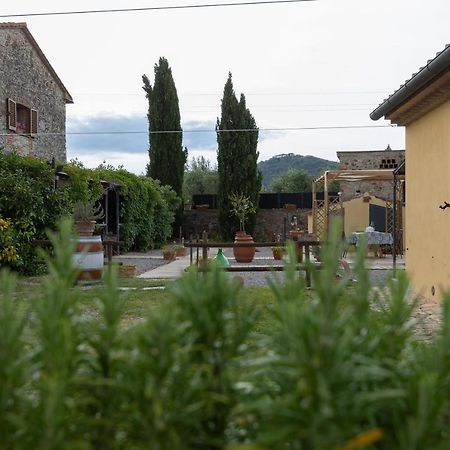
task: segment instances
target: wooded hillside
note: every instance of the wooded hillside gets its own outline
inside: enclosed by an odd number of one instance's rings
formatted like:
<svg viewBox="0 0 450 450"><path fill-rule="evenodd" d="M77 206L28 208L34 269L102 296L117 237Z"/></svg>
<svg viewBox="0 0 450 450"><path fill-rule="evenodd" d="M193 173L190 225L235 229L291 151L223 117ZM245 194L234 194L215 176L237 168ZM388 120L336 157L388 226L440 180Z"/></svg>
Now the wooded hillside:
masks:
<svg viewBox="0 0 450 450"><path fill-rule="evenodd" d="M309 155L305 156L290 153L288 154L281 154L273 157L265 161L258 163L258 168L262 174L262 183L264 188L268 188L270 185L272 180L286 171L290 168L303 170L314 177L319 175L326 170L332 170L338 167L338 162L323 159Z"/></svg>

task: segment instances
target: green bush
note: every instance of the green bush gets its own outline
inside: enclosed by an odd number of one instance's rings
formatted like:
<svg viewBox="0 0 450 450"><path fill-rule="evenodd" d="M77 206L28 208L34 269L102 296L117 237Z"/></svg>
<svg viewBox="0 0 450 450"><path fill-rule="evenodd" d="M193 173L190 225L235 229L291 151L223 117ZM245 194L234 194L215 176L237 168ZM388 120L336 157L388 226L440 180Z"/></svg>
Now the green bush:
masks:
<svg viewBox="0 0 450 450"><path fill-rule="evenodd" d="M124 252L130 249L138 250L144 250L154 247L158 247L165 243L172 233L171 226L174 220L175 213L181 201L170 187L161 185L157 180L153 180L147 177L138 176L121 169L101 166L93 171L97 177L120 184L121 205L120 214L120 220L121 224L120 233L121 240L125 243L123 248Z"/></svg>
<svg viewBox="0 0 450 450"><path fill-rule="evenodd" d="M0 151L0 216L10 222L12 231L15 235L16 247L20 257L20 264L6 264L19 270L24 273L33 273L37 270L34 263L35 247L32 243L32 238L46 238L46 229L55 229L58 220L70 211L70 206L68 193L66 189L54 190L54 169L46 162L33 158L26 158L14 153L6 155Z"/></svg>
<svg viewBox="0 0 450 450"><path fill-rule="evenodd" d="M86 169L77 159L64 165L64 171L69 174L69 182L55 190L55 168L46 162L35 158L21 156L16 153L6 154L0 151L0 217L12 223L10 233L14 233L15 246L20 257L19 261L0 261L0 265L6 265L26 274L36 273L36 246L32 244L32 239L42 239L46 237L46 229L55 230L56 224L62 216L71 214L76 202L95 202L101 197L103 190L101 179L120 183L121 206L120 211L120 237L124 242L123 250L143 250L164 244L171 235L171 225L174 219L174 213L180 201L171 189L145 177L139 177L124 170L101 166L97 169Z"/></svg>
<svg viewBox="0 0 450 450"><path fill-rule="evenodd" d="M82 314L74 283L76 273L71 264L70 224L65 223L55 241L55 254L41 295L31 299L20 299L14 292L14 277L3 271L0 279L0 448L90 449L237 450L315 449L442 450L449 448L448 418L450 393L450 294L444 295L442 328L434 341L425 345L414 338L410 316L414 306L406 300L408 282L402 273L390 282L385 299L374 295L363 266L363 252L359 254L357 273L359 283L350 287L348 280L336 281L339 247L330 243L323 256L324 267L313 274L315 292L308 293L295 271L295 253L293 248L285 283L271 282L275 298L272 310L272 327L256 334L257 312L252 306L238 301L239 288L228 276L215 268L204 278L192 271L171 287L172 299L131 327L120 327L125 302L118 293L115 273L108 271L94 314Z"/></svg>

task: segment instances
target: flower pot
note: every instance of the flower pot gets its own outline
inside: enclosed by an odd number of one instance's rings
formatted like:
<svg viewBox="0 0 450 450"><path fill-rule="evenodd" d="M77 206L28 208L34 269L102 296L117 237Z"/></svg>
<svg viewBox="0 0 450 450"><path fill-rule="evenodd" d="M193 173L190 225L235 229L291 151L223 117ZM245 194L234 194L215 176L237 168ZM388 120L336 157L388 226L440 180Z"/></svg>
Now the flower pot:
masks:
<svg viewBox="0 0 450 450"><path fill-rule="evenodd" d="M119 266L119 276L123 278L131 278L135 277L136 273L136 266L131 264L126 264L128 265L123 265Z"/></svg>
<svg viewBox="0 0 450 450"><path fill-rule="evenodd" d="M176 257L182 257L186 255L186 248L182 247L175 249Z"/></svg>
<svg viewBox="0 0 450 450"><path fill-rule="evenodd" d="M233 252L236 262L243 263L247 263L252 262L255 254L255 247L233 247ZM252 236L245 233L245 231L238 231L235 236L235 240L234 243L254 243Z"/></svg>
<svg viewBox="0 0 450 450"><path fill-rule="evenodd" d="M79 236L92 236L94 232L96 222L95 221L91 221L75 220L74 225L77 232Z"/></svg>
<svg viewBox="0 0 450 450"><path fill-rule="evenodd" d="M176 258L176 251L171 250L169 251L163 251L163 259L166 260L175 260Z"/></svg>
<svg viewBox="0 0 450 450"><path fill-rule="evenodd" d="M284 252L284 248L282 247L274 247L272 248L273 256L274 260L282 260Z"/></svg>

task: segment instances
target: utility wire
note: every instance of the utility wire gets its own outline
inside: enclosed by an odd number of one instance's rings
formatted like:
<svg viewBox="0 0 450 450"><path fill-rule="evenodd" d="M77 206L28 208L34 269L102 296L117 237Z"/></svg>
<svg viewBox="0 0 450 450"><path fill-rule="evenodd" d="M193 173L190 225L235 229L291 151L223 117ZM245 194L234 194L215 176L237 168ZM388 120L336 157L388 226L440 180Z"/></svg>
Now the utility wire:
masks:
<svg viewBox="0 0 450 450"><path fill-rule="evenodd" d="M144 131L93 131L77 132L77 131L62 133L64 132L53 132L32 134L33 136L38 135L108 135L137 134L149 134L153 135L162 134L198 133L217 133L240 132L269 132L290 131L313 130L328 130L351 129L384 128L397 128L397 125L365 125L343 126L327 126L305 127L290 127L246 129L229 129L219 130L199 129L177 130ZM11 133L0 133L0 136L6 136L11 135ZM29 136L29 133L21 133L25 136Z"/></svg>
<svg viewBox="0 0 450 450"><path fill-rule="evenodd" d="M86 10L64 11L54 11L35 13L26 13L8 14L0 15L0 18L34 17L39 16L50 16L73 15L90 14L109 13L132 12L152 11L169 10L197 9L204 8L224 7L243 6L295 3L315 1L317 0L269 0L267 1L250 1L231 3L219 3L215 4L211 3L188 5L159 6L153 7L131 8L115 9Z"/></svg>
<svg viewBox="0 0 450 450"><path fill-rule="evenodd" d="M245 97L254 96L295 96L318 95L357 95L370 94L368 95L377 94L386 94L390 92L389 90L383 91L330 91L290 92L246 92ZM143 94L135 92L74 92L75 97L76 96L137 96L145 98ZM199 93L192 92L178 93L178 97L191 96L213 96L219 98L223 95L223 92L214 93L210 92Z"/></svg>

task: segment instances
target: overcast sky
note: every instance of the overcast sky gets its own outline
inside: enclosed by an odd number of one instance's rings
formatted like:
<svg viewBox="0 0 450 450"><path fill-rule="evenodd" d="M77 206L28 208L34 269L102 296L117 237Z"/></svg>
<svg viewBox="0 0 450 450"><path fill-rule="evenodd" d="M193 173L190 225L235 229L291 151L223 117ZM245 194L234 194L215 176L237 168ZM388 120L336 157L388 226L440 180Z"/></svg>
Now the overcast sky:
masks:
<svg viewBox="0 0 450 450"><path fill-rule="evenodd" d="M386 97L396 89L449 42L450 0L318 0L303 3L181 10L4 19L0 21L26 21L31 32L73 97L75 104L67 106L67 132L102 131L147 131L146 115L148 106L142 86L142 74L146 73L153 82L154 65L162 55L168 59L178 91L183 129L188 130L213 130L220 111L220 103L228 72L232 72L235 91L246 95L247 103L260 128L290 128L336 126L389 125L384 121L372 122L367 115ZM260 161L282 153L309 154L335 161L338 150L382 150L389 144L394 149L404 149L404 133L402 128L362 128L356 129L261 132L259 145ZM148 162L148 136L144 134L109 135L67 135L67 158L77 158L91 168L103 160L141 174ZM61 0L21 0L21 2L2 2L0 14L89 9L142 7L222 2L219 0L80 0L76 2ZM214 133L185 133L184 139L191 156L203 155L215 163L217 147Z"/></svg>

